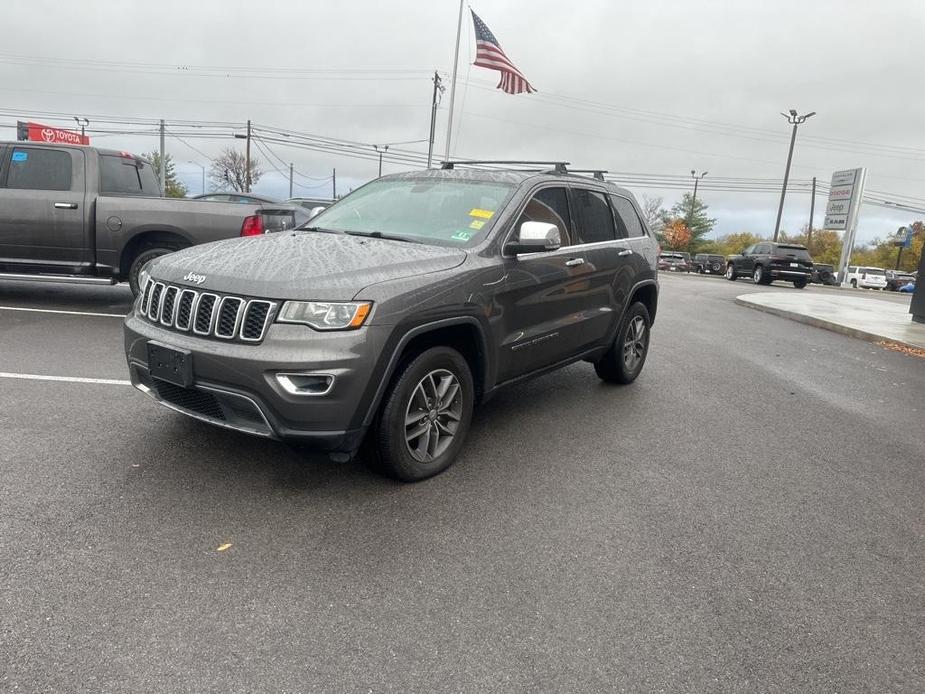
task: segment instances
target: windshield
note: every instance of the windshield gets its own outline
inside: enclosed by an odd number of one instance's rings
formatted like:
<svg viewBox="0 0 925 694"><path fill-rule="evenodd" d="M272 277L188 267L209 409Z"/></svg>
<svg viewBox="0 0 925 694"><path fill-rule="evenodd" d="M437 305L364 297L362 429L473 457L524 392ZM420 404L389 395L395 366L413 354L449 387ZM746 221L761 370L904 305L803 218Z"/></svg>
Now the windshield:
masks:
<svg viewBox="0 0 925 694"><path fill-rule="evenodd" d="M142 160L130 156L108 155L101 155L99 159L100 165L101 192L106 193L160 196L160 190L157 178L150 164Z"/></svg>
<svg viewBox="0 0 925 694"><path fill-rule="evenodd" d="M811 260L811 257L806 249L801 247L787 246L778 246L777 251L778 254L805 260Z"/></svg>
<svg viewBox="0 0 925 694"><path fill-rule="evenodd" d="M381 179L367 184L312 219L307 227L352 233L391 236L442 246L471 247L483 240L490 231L500 211L512 192L512 186L506 183L453 180L429 178L425 179Z"/></svg>

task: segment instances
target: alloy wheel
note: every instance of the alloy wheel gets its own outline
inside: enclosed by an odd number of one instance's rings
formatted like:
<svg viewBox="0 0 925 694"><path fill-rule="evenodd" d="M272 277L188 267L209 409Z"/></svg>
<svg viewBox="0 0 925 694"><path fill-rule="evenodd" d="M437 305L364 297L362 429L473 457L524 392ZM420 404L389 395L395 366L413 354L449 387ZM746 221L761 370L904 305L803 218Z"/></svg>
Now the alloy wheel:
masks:
<svg viewBox="0 0 925 694"><path fill-rule="evenodd" d="M405 414L405 439L408 450L414 459L422 463L432 462L446 451L452 444L462 416L462 389L456 376L447 369L437 369L426 374L413 390Z"/></svg>
<svg viewBox="0 0 925 694"><path fill-rule="evenodd" d="M645 321L642 316L636 315L631 321L628 327L623 347L623 356L624 364L628 372L632 373L644 356L647 344L646 325Z"/></svg>

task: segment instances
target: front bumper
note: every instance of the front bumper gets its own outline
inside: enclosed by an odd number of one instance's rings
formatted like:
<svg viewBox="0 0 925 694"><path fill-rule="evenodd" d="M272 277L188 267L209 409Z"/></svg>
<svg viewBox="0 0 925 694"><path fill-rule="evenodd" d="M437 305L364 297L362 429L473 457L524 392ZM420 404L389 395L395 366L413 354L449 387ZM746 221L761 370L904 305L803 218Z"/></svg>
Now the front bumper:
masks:
<svg viewBox="0 0 925 694"><path fill-rule="evenodd" d="M260 344L222 342L162 328L132 314L126 319L124 329L126 357L133 385L168 408L215 425L269 438L301 441L321 450L353 453L359 446L365 432L362 422L370 403L365 400L377 355L381 354L389 331L385 327L368 326L356 331L318 332L301 325L272 324ZM192 353L193 383L187 388L152 378L148 371L147 343L151 340ZM289 392L275 377L279 373L322 373L334 376L333 387L323 395L296 394Z"/></svg>

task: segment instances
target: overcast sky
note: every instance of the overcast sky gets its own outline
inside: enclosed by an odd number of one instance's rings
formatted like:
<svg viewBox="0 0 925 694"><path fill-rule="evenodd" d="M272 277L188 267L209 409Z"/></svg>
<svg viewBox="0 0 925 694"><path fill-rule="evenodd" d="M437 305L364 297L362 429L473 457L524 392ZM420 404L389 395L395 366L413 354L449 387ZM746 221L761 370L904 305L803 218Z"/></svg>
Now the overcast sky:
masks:
<svg viewBox="0 0 925 694"><path fill-rule="evenodd" d="M717 232L772 233L779 194L710 190L722 178L782 179L791 130L780 111L818 112L799 129L791 177L800 182L815 176L827 184L834 169L868 167L868 190L925 201L925 98L921 41L925 24L923 0L732 2L676 1L618 2L599 0L475 0L472 5L538 92L511 96L493 88L498 74L472 65L475 43L470 19L464 16L452 152L457 156L485 158L564 159L578 165L628 173L688 177L692 169L709 172L698 195L718 220ZM456 0L245 2L239 0L142 2L99 0L68 4L35 0L5 0L0 11L5 29L0 54L0 109L2 126L15 124L15 110L40 122L66 123L37 114L46 111L92 117L92 128L127 129L125 125L104 125L92 116L166 119L169 129L185 136L166 140L182 179L198 194L201 162L234 142L222 128L223 139L198 138L195 129L171 125L171 120L253 122L370 144L422 140L428 137L432 71L451 72L458 6ZM278 156L277 167L293 161L297 175L296 194L330 194L329 172L336 166L339 193L376 175L377 163L267 143ZM923 214L866 206L861 212L859 240L882 236ZM94 145L148 152L158 146L155 135L93 134ZM787 198L782 228L795 232L809 221L809 194L795 192ZM266 166L267 173L254 190L286 197L289 180ZM638 197L660 195L669 206L684 190L630 187ZM448 94L438 114L436 152L443 154ZM815 225L822 225L826 196L818 195ZM386 174L408 167L385 162ZM426 152L426 142L400 146ZM0 135L12 140L15 131L3 127Z"/></svg>

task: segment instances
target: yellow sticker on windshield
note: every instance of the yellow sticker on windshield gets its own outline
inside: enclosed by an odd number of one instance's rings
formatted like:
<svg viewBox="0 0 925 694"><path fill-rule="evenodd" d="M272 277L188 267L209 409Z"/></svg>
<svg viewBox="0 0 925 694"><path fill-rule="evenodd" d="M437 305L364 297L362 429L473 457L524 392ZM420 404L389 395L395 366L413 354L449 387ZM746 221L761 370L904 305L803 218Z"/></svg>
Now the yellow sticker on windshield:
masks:
<svg viewBox="0 0 925 694"><path fill-rule="evenodd" d="M482 220L474 220L470 223L469 227L473 229L479 230L484 226L486 222Z"/></svg>
<svg viewBox="0 0 925 694"><path fill-rule="evenodd" d="M485 219L490 219L495 212L477 208L473 208L469 213L469 216L482 218Z"/></svg>

